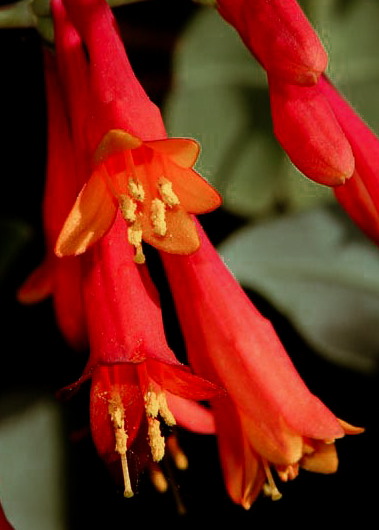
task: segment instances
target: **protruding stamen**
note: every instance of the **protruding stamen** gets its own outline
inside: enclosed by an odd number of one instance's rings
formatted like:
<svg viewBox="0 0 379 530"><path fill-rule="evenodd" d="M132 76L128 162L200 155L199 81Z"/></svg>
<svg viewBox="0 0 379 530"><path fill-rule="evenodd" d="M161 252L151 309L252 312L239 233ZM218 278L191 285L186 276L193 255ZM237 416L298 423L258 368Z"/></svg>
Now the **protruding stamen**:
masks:
<svg viewBox="0 0 379 530"><path fill-rule="evenodd" d="M134 226L128 227L128 242L135 247L136 251L134 258L134 261L138 264L142 264L145 262L145 258L142 247L142 230Z"/></svg>
<svg viewBox="0 0 379 530"><path fill-rule="evenodd" d="M176 424L176 422L175 418L172 413L168 407L165 394L166 393L162 392L157 396L159 407L159 414L160 414L162 418L168 426L172 426Z"/></svg>
<svg viewBox="0 0 379 530"><path fill-rule="evenodd" d="M158 416L159 410L159 403L157 395L154 391L148 391L145 395L144 397L145 407L146 414L151 417L155 418Z"/></svg>
<svg viewBox="0 0 379 530"><path fill-rule="evenodd" d="M175 419L167 405L166 398L164 392L157 393L150 389L144 396L145 407L148 423L148 431L149 443L153 459L156 462L160 461L164 456L165 444L165 439L161 434L159 421L157 418L159 414L168 426L175 425Z"/></svg>
<svg viewBox="0 0 379 530"><path fill-rule="evenodd" d="M262 464L263 462L264 469L268 482L268 483L264 485L263 490L264 494L271 497L272 500L279 500L282 496L277 487L274 480L270 469L267 460L263 459L262 460Z"/></svg>
<svg viewBox="0 0 379 530"><path fill-rule="evenodd" d="M171 208L180 204L179 199L172 189L172 182L163 177L158 180L158 190L163 202Z"/></svg>
<svg viewBox="0 0 379 530"><path fill-rule="evenodd" d="M143 187L142 184L137 182L131 178L129 178L128 183L128 190L133 199L134 199L139 202L143 202L145 197L145 192Z"/></svg>
<svg viewBox="0 0 379 530"><path fill-rule="evenodd" d="M158 419L154 418L148 417L148 430L149 444L151 449L152 457L154 462L159 462L163 458L165 449L165 440L161 433L160 428L160 423Z"/></svg>
<svg viewBox="0 0 379 530"><path fill-rule="evenodd" d="M122 215L125 220L129 223L134 223L136 220L136 214L137 204L132 198L125 194L121 194L119 200L119 204Z"/></svg>
<svg viewBox="0 0 379 530"><path fill-rule="evenodd" d="M151 204L151 221L153 225L153 229L156 234L160 236L164 236L167 231L167 227L165 217L165 205L163 201L157 198L154 198Z"/></svg>
<svg viewBox="0 0 379 530"><path fill-rule="evenodd" d="M115 450L120 456L122 468L124 484L124 496L128 498L132 497L133 495L126 455L127 451L127 439L128 437L125 431L124 424L124 410L119 394L114 399L110 400L108 406L108 411L112 421L115 435Z"/></svg>
<svg viewBox="0 0 379 530"><path fill-rule="evenodd" d="M181 470L184 470L188 468L188 461L187 457L179 445L176 436L172 435L167 438L167 446L168 450L174 461L177 468Z"/></svg>
<svg viewBox="0 0 379 530"><path fill-rule="evenodd" d="M168 483L163 473L157 464L153 463L150 467L150 478L154 486L160 493L164 493L167 491L168 487Z"/></svg>

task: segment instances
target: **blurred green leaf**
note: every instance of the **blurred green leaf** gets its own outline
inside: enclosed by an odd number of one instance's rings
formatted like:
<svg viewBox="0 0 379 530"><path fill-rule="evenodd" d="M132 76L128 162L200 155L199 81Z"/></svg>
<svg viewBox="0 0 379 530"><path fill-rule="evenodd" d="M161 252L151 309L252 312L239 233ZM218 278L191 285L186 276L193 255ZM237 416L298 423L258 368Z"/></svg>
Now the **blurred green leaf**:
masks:
<svg viewBox="0 0 379 530"><path fill-rule="evenodd" d="M200 10L182 37L174 62L174 87L167 101L164 112L169 133L174 136L188 136L197 139L203 146L197 169L222 193L225 209L247 217L265 215L275 210L278 204L291 208L301 208L333 199L331 190L311 182L299 173L288 160L272 133L268 92L265 72L251 55L233 28L224 21L215 9L205 8Z"/></svg>
<svg viewBox="0 0 379 530"><path fill-rule="evenodd" d="M0 411L2 419L0 426L0 444L2 457L0 467L0 491L1 501L8 518L16 530L63 530L67 529L64 513L65 505L63 469L62 422L57 404L50 399L25 393L2 398L0 402Z"/></svg>
<svg viewBox="0 0 379 530"><path fill-rule="evenodd" d="M379 62L378 58L379 40L378 24L379 16L379 3L375 1L348 0L314 0L306 2L307 12L320 35L329 55L328 74L357 110L372 128L379 134L379 106L377 102L377 96L379 88Z"/></svg>
<svg viewBox="0 0 379 530"><path fill-rule="evenodd" d="M377 366L379 359L379 250L365 238L336 206L319 208L280 217L273 221L241 229L223 243L219 250L225 261L242 285L262 294L280 311L285 315L310 345L333 361L362 370L370 370Z"/></svg>

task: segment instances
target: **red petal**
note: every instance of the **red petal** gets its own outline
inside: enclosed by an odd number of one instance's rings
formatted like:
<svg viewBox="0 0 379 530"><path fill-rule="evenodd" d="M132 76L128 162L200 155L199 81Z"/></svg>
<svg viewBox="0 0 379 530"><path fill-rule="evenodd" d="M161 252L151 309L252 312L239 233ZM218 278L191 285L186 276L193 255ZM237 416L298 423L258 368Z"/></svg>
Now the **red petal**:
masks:
<svg viewBox="0 0 379 530"><path fill-rule="evenodd" d="M43 300L53 292L54 276L55 259L53 258L46 258L41 265L32 272L17 292L17 299L24 304L32 304Z"/></svg>
<svg viewBox="0 0 379 530"><path fill-rule="evenodd" d="M168 365L150 358L146 362L146 364L149 376L165 390L167 390L173 394L180 396L187 399L202 400L207 400L225 391L213 383L191 373L187 367L183 366Z"/></svg>
<svg viewBox="0 0 379 530"><path fill-rule="evenodd" d="M218 7L223 17L235 27L248 47L271 75L275 75L283 82L296 84L311 85L317 82L320 73L326 69L327 63L327 55L319 39L296 0L218 0Z"/></svg>
<svg viewBox="0 0 379 530"><path fill-rule="evenodd" d="M197 433L206 434L215 434L216 430L213 412L194 401L183 398L166 391L165 392L169 409L173 414L178 424L186 429Z"/></svg>
<svg viewBox="0 0 379 530"><path fill-rule="evenodd" d="M261 490L266 478L261 465L259 456L255 453L245 436L236 411L230 400L225 398L219 398L212 401L212 408L215 414L220 457L224 479L229 495L235 503L242 505L245 509L249 509L252 504Z"/></svg>
<svg viewBox="0 0 379 530"><path fill-rule="evenodd" d="M310 88L291 85L283 85L270 78L269 82L272 118L276 137L292 161L306 176L319 183L334 186L342 184L354 173L354 156L350 145L327 100L321 91L319 85Z"/></svg>

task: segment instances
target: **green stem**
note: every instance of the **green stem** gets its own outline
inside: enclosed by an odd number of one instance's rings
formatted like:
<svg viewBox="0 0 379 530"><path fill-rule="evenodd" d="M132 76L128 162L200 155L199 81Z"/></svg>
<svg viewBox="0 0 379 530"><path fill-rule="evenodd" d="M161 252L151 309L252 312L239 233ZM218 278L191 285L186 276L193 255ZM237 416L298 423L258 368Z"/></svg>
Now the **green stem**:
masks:
<svg viewBox="0 0 379 530"><path fill-rule="evenodd" d="M32 5L34 0L21 0L20 2L6 6L0 7L0 28L32 27L37 27L38 18L33 11Z"/></svg>

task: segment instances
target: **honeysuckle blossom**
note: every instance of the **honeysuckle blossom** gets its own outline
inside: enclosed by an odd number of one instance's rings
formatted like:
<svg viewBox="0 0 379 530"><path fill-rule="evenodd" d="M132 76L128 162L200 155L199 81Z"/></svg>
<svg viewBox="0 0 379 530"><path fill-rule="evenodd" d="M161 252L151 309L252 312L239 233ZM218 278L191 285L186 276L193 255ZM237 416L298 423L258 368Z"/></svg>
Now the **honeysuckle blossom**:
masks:
<svg viewBox="0 0 379 530"><path fill-rule="evenodd" d="M164 453L164 439L160 431L160 419L171 427L177 421L168 404L172 404L179 420L189 414L193 420L192 428L202 432L212 431L212 421L206 411L202 410L195 404L187 403L186 399L199 400L208 399L221 391L219 387L193 374L178 361L166 342L158 296L145 265L138 266L133 260L133 249L124 236L124 223L120 212L110 230L83 258L84 266L84 297L90 346L90 356L82 376L76 385L91 376L91 429L94 442L100 455L110 464L116 460L121 461L126 497L132 494L127 462L127 452L141 433L141 441L147 438L153 462L160 461ZM184 423L188 425L191 421L184 418Z"/></svg>
<svg viewBox="0 0 379 530"><path fill-rule="evenodd" d="M228 270L198 225L201 242L199 250L190 256L173 256L161 252L185 340L190 363L196 373L225 387L227 394L212 399L211 404L215 417L221 462L227 489L232 500L248 508L262 489L274 499L281 497L270 469L275 469L280 479L286 481L296 477L300 467L322 473L333 473L337 468L338 460L333 440L362 431L336 418L324 404L308 390L285 351L270 322L259 313Z"/></svg>
<svg viewBox="0 0 379 530"><path fill-rule="evenodd" d="M379 238L379 139L370 129L338 91L331 83L326 76L321 76L318 86L320 91L327 100L347 138L351 145L355 160L355 170L352 177L342 186L335 187L334 192L337 199L351 217L364 232L378 244Z"/></svg>
<svg viewBox="0 0 379 530"><path fill-rule="evenodd" d="M295 0L218 0L218 8L223 17L236 28L244 42L267 72L273 128L275 136L292 161L305 175L318 183L333 186L344 184L353 175L355 162L351 146L319 86L318 82L327 65L327 56L316 34L298 4Z"/></svg>
<svg viewBox="0 0 379 530"><path fill-rule="evenodd" d="M78 381L65 389L65 393L80 386L86 379L91 378L90 419L93 439L99 453L110 466L122 472L125 497L133 494L127 454L133 444L133 453L138 455L139 467L149 460L157 463L164 454L165 441L160 431L160 419L171 426L176 422L198 432L214 432L214 421L211 413L192 400L202 400L220 392L220 388L192 374L187 367L178 362L166 342L158 296L145 265L137 266L134 259L134 249L125 236L125 224L121 211L117 211L112 225L107 232L81 259L83 270L82 284L84 306L90 346L90 356L82 375ZM87 117L78 104L81 96L75 92L75 70L85 72L86 66L79 36L67 18L61 2L54 2L53 9L56 29L57 53L60 69L65 75L66 96L71 114L71 126L78 138L83 128L83 122ZM80 166L86 175L90 172L87 162L85 144L80 142L83 148L76 150L77 157L82 157ZM68 173L65 180L76 182L75 173ZM121 142L126 133L121 132ZM72 114L77 107L79 114Z"/></svg>
<svg viewBox="0 0 379 530"><path fill-rule="evenodd" d="M18 292L18 300L24 303L35 303L52 294L54 307L58 324L64 336L71 345L77 348L83 348L87 342L83 303L81 293L81 265L80 260L74 257L57 258L54 254L54 245L77 192L75 179L68 179L67 175L75 174L75 160L67 120L65 115L56 67L52 57L49 52L45 51L44 56L45 78L47 101L47 171L43 205L43 215L46 250L46 256L43 262L27 279Z"/></svg>
<svg viewBox="0 0 379 530"><path fill-rule="evenodd" d="M284 83L304 85L313 85L327 66L327 55L318 37L296 0L217 0L218 11L238 32L246 45L269 74Z"/></svg>
<svg viewBox="0 0 379 530"><path fill-rule="evenodd" d="M128 240L136 249L136 262L144 262L141 244L143 240L160 249L173 253L186 254L195 251L200 244L190 213L204 213L219 206L220 198L216 191L192 169L200 149L195 141L183 139L167 139L159 109L151 102L135 77L116 29L113 15L105 0L66 0L64 5L88 52L89 60L86 66L88 73L89 99L87 120L84 124L87 148L92 158L92 174L80 192L58 238L55 249L57 256L76 255L84 252L108 231L120 210L128 227ZM64 14L59 0L53 0L52 4L55 26L64 23Z"/></svg>

